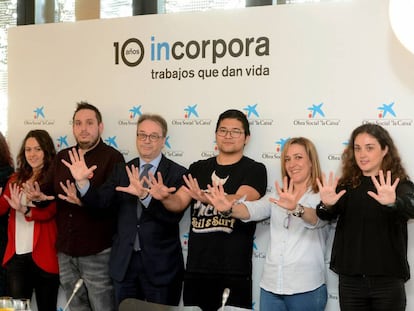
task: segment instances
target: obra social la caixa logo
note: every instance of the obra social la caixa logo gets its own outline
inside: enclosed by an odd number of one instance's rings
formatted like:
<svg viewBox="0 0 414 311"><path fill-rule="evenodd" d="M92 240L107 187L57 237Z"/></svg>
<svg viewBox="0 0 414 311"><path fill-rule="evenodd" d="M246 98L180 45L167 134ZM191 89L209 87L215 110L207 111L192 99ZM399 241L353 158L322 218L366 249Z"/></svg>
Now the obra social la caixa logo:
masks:
<svg viewBox="0 0 414 311"><path fill-rule="evenodd" d="M68 135L63 135L65 136L59 136L57 139L57 144L56 146L58 151L60 151L61 150L69 147L69 145L67 141L67 139Z"/></svg>
<svg viewBox="0 0 414 311"><path fill-rule="evenodd" d="M262 159L280 159L281 155L281 153L285 144L290 138L289 137L287 138L280 138L276 141L275 142L275 149L274 151L264 152L262 154Z"/></svg>
<svg viewBox="0 0 414 311"><path fill-rule="evenodd" d="M274 120L270 119L268 119L260 118L260 115L258 111L258 104L255 104L251 105L247 105L246 107L242 108L248 120L250 125L259 126L268 126L273 125Z"/></svg>
<svg viewBox="0 0 414 311"><path fill-rule="evenodd" d="M266 248L266 246L260 245L263 243L259 243L259 242L256 238L256 236L254 236L253 241L253 258L260 259L262 259L266 258L266 252L262 247ZM266 231L268 228L267 226Z"/></svg>
<svg viewBox="0 0 414 311"><path fill-rule="evenodd" d="M363 119L363 124L371 123L372 124L377 124L383 126L412 126L412 119L404 118L397 118L397 114L395 108L395 102L388 103L390 104L385 103L380 106L379 105L376 109L378 118L368 119Z"/></svg>
<svg viewBox="0 0 414 311"><path fill-rule="evenodd" d="M339 126L340 124L340 120L338 119L331 118L327 118L324 109L324 103L320 103L318 104L313 104L309 107L306 109L308 113L307 118L305 119L294 119L293 121L293 125L298 126Z"/></svg>
<svg viewBox="0 0 414 311"><path fill-rule="evenodd" d="M105 138L104 141L106 144L116 149L122 154L125 156L128 156L130 152L129 150L125 149L120 149L118 144L117 141L117 136L109 136Z"/></svg>
<svg viewBox="0 0 414 311"><path fill-rule="evenodd" d="M173 150L170 141L170 136L167 136L165 142L164 147L165 147L163 151L166 156L169 157L183 157L184 155L184 151L178 150Z"/></svg>
<svg viewBox="0 0 414 311"><path fill-rule="evenodd" d="M201 158L208 158L212 157L217 156L219 152L216 140L214 140L212 144L212 148L211 150L207 150L201 151L201 155L200 153Z"/></svg>
<svg viewBox="0 0 414 311"><path fill-rule="evenodd" d="M55 124L55 120L53 120L46 118L45 109L44 105L39 107L37 107L32 111L33 113L33 119L28 119L24 120L24 124L27 125L53 125Z"/></svg>
<svg viewBox="0 0 414 311"><path fill-rule="evenodd" d="M118 120L118 125L123 126L136 126L137 124L138 118L142 115L141 108L142 110L142 105L135 105L130 108L129 108L127 112L128 114L128 118L126 118Z"/></svg>
<svg viewBox="0 0 414 311"><path fill-rule="evenodd" d="M269 38L264 36L243 38L234 38L229 40L225 40L220 38L212 39L203 39L199 40L193 39L185 42L181 41L166 41L158 42L155 36L150 37L149 57L150 61L168 61L172 60L179 61L186 59L192 60L200 58L204 59L208 59L214 64L220 59L229 56L235 58L244 56L248 57L252 55L261 56L269 56L270 44ZM113 42L114 52L114 62L116 66L122 63L130 67L136 67L143 61L145 54L145 50L144 45L140 39L134 38L130 38L122 42Z"/></svg>
<svg viewBox="0 0 414 311"><path fill-rule="evenodd" d="M343 152L348 145L348 141L347 140L341 143L341 148L340 152L336 153L332 153L328 154L328 160L331 161L340 161L342 160L342 156Z"/></svg>
<svg viewBox="0 0 414 311"><path fill-rule="evenodd" d="M196 126L210 125L211 123L211 119L204 119L199 117L198 107L197 103L193 105L189 105L184 108L184 118L180 119L174 119L171 121L172 125L179 126L198 125Z"/></svg>

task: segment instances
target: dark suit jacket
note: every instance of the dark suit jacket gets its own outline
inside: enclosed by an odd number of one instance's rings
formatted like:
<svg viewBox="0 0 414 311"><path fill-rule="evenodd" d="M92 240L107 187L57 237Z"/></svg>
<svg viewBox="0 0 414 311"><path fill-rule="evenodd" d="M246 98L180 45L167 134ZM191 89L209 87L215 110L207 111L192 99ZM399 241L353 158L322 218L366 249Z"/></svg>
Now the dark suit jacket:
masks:
<svg viewBox="0 0 414 311"><path fill-rule="evenodd" d="M115 186L129 186L129 181L124 164L116 165L110 178L98 189L91 187L82 198L82 202L87 206L96 206L100 208L114 208L118 210L117 231L113 242L110 263L110 276L120 283L124 278L130 261L137 230L139 231L141 251L143 263L147 271L147 275L154 285L165 285L183 275L184 265L179 232L179 223L184 213L174 213L166 210L160 201L151 198L149 206L144 209L139 222L137 218L137 197L123 192L115 191ZM165 186L174 187L178 190L183 183L183 175L187 173L187 169L163 156L156 171L161 172ZM140 159L136 158L127 163L129 167L133 164L138 168Z"/></svg>

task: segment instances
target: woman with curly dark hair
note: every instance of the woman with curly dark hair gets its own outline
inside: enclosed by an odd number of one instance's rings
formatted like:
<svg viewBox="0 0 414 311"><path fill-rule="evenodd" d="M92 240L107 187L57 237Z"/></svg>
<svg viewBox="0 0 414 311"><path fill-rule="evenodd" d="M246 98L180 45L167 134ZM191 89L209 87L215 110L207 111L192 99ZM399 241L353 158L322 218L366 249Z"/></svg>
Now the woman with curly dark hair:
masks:
<svg viewBox="0 0 414 311"><path fill-rule="evenodd" d="M53 141L46 130L32 130L25 137L17 157L17 172L11 176L0 198L0 214L9 213L8 232L8 241L2 265L6 267L9 294L14 298L31 298L34 289L36 296L36 300L39 311L56 311L59 284L58 261L55 247L57 230L55 222L56 206L54 200L44 207L35 207L29 196L21 189L25 183L36 183L42 184L43 177L56 153Z"/></svg>
<svg viewBox="0 0 414 311"><path fill-rule="evenodd" d="M328 220L338 219L332 252L330 268L339 275L339 293L340 307L342 311L369 310L388 310L396 311L405 310L406 306L405 282L410 278L407 256L407 221L414 216L414 187L403 166L398 152L390 135L383 127L373 124L365 124L356 128L352 133L348 145L343 154L342 176L338 179L331 173L327 179L324 175L322 181L318 181L321 201L317 208L317 214L321 219Z"/></svg>
<svg viewBox="0 0 414 311"><path fill-rule="evenodd" d="M5 138L0 131L0 189L5 186L11 174L13 173L14 169L13 161L9 147ZM0 258L3 258L5 252L7 241L7 231L8 215L7 214L0 216ZM6 282L6 270L2 267L0 267L0 296L8 296ZM1 189L0 192L1 195Z"/></svg>

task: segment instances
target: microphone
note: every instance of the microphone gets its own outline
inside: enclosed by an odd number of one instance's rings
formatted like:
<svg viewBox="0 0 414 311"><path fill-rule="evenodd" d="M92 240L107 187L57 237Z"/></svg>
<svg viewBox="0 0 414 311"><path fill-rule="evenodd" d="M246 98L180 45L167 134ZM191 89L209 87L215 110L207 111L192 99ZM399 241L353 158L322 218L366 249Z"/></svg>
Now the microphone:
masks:
<svg viewBox="0 0 414 311"><path fill-rule="evenodd" d="M230 290L229 288L225 288L222 295L222 306L221 310L223 311L224 309L224 307L228 299L230 294Z"/></svg>
<svg viewBox="0 0 414 311"><path fill-rule="evenodd" d="M77 292L81 287L83 284L83 279L80 278L76 283L74 287L73 291L69 299L63 309L63 311L66 311L71 301L74 297Z"/></svg>

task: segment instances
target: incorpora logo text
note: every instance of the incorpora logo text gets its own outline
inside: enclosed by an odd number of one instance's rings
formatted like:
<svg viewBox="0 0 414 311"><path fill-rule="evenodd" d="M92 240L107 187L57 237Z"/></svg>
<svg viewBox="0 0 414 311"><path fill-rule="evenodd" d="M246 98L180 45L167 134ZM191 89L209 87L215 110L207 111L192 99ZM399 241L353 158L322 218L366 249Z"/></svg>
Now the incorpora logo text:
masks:
<svg viewBox="0 0 414 311"><path fill-rule="evenodd" d="M164 60L168 61L172 59L179 60L186 58L191 59L203 58L204 59L210 59L212 63L216 63L218 59L229 55L235 58L242 56L246 56L247 57L254 54L258 56L269 56L269 38L264 36L256 38L252 37L242 39L236 38L227 41L223 39L216 39L212 40L208 39L199 41L195 40L190 40L187 42L177 41L172 43L168 42L157 42L155 36L151 36L151 61L159 61Z"/></svg>

